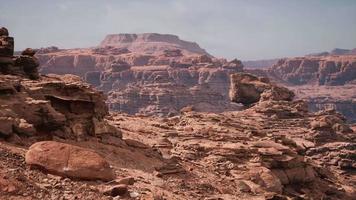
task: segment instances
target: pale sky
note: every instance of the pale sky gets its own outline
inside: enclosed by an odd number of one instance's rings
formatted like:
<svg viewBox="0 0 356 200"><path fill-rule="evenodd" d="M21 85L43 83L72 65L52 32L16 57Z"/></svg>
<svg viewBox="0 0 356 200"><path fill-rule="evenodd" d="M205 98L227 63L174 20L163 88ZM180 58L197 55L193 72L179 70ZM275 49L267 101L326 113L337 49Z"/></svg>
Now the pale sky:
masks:
<svg viewBox="0 0 356 200"><path fill-rule="evenodd" d="M240 59L245 60L274 58L304 55L310 53L330 50L334 48L356 48L356 0L31 0L0 0L0 26L5 26L15 38L16 51L29 47L36 48L50 46L57 46L61 48L90 47L98 45L106 34L119 33L140 33L147 32L168 33L177 35L182 39L196 42L214 56Z"/></svg>

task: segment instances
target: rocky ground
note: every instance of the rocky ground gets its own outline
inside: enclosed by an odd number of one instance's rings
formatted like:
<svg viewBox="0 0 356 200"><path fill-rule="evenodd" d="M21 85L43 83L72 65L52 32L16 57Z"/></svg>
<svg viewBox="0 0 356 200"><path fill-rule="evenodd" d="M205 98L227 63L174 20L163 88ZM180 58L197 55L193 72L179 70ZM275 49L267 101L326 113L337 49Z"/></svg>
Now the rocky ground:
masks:
<svg viewBox="0 0 356 200"><path fill-rule="evenodd" d="M326 127L318 128L312 123L323 122L320 118L328 114L281 117L260 112L261 108L254 107L244 111L215 114L188 112L176 117L167 118L131 116L123 114L113 114L110 120L123 132L123 142L108 144L94 138L80 142L55 138L55 140L91 149L103 156L113 168L117 176L116 181L86 181L66 178L44 173L38 170L32 170L23 162L27 147L1 141L2 193L4 199L51 199L112 199L112 197L104 195L104 188L117 185L121 178L133 177L134 185L128 185L128 192L119 199L353 199L355 192L355 134L350 132L342 133Z"/></svg>

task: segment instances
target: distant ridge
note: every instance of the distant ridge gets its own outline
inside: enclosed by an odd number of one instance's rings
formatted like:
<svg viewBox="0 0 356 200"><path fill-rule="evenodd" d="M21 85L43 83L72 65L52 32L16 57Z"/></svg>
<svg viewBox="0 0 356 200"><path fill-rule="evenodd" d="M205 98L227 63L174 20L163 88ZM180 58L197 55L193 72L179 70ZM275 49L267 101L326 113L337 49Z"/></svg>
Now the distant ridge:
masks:
<svg viewBox="0 0 356 200"><path fill-rule="evenodd" d="M126 48L133 52L150 54L154 54L161 53L165 50L170 49L179 49L186 53L199 54L205 54L209 55L205 50L200 47L197 43L181 40L178 36L169 34L149 33L135 34L125 33L120 34L110 34L106 36L99 46L104 47L111 46L121 48Z"/></svg>

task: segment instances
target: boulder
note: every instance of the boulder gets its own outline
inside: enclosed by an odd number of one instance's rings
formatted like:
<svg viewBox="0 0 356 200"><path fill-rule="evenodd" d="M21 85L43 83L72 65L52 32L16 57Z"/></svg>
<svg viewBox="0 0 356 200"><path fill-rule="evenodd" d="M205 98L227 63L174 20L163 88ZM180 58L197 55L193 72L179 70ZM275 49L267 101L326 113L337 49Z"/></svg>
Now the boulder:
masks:
<svg viewBox="0 0 356 200"><path fill-rule="evenodd" d="M275 101L290 101L294 98L294 93L286 88L271 84L267 78L260 78L250 74L246 73L235 73L230 76L230 89L229 93L231 101L238 103L241 103L245 105L249 105L257 102L261 100L262 101L272 100Z"/></svg>
<svg viewBox="0 0 356 200"><path fill-rule="evenodd" d="M42 142L37 142L31 146L26 154L25 158L26 164L42 169L50 173L67 177L76 178L87 180L100 180L109 181L115 179L115 174L113 170L105 159L98 154L93 151L89 149L84 148L68 144L51 141L44 141Z"/></svg>

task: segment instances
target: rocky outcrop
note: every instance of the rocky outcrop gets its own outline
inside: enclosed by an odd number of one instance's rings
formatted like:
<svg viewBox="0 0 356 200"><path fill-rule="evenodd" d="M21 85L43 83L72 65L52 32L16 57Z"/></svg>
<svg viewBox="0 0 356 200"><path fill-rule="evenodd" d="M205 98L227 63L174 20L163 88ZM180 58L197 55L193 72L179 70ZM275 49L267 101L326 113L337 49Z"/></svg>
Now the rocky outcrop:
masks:
<svg viewBox="0 0 356 200"><path fill-rule="evenodd" d="M88 149L83 148L72 145L51 141L45 141L36 143L31 146L26 154L26 163L34 167L39 167L51 173L74 178L78 178L88 180L94 180L101 179L99 180L109 181L114 179L115 177L114 171L112 170L106 160L96 153Z"/></svg>
<svg viewBox="0 0 356 200"><path fill-rule="evenodd" d="M31 49L27 49L19 56L13 56L14 52L14 39L8 35L8 31L6 28L2 27L0 31L0 73L4 74L19 75L25 76L31 79L38 79L38 74L37 69L39 65L38 60L34 57L35 51Z"/></svg>
<svg viewBox="0 0 356 200"><path fill-rule="evenodd" d="M268 78L259 78L250 74L244 73L237 73L231 75L230 82L230 93L229 91L231 101L238 103L241 103L245 105L249 105L257 102L261 100L286 101L291 101L295 94L286 88L278 86L271 84Z"/></svg>
<svg viewBox="0 0 356 200"><path fill-rule="evenodd" d="M20 134L31 135L35 132L35 135L55 135L61 137L83 139L89 136L101 135L102 131L97 131L101 126L111 127L104 119L108 112L107 108L104 101L105 99L101 93L95 92L87 85L81 83L79 77L71 75L61 76L52 76L42 77L38 80L34 81L26 79L20 79L16 76L6 75L0 75L0 100L2 107L0 114L8 123L2 125L9 124L10 128L5 129L8 131L1 131L2 135ZM113 128L108 128L107 134L117 134L118 132ZM21 128L21 124L25 124L26 127L32 127L25 129ZM6 119L6 116L13 116Z"/></svg>
<svg viewBox="0 0 356 200"><path fill-rule="evenodd" d="M2 43L1 49L8 49L7 54L1 54L7 59L9 59L9 63L0 62L1 69L7 68L0 73L0 102L1 106L0 111L0 136L10 139L13 137L24 136L51 137L55 136L63 138L69 138L81 140L91 136L98 136L106 134L111 134L121 138L120 133L116 128L107 123L104 118L108 115L108 111L103 94L92 89L89 85L82 83L79 77L72 75L59 76L55 75L47 76L39 76L37 70L38 64L35 57L31 57L36 53L31 49L26 49L21 56L12 56L13 43ZM8 36L0 36L3 38L8 38Z"/></svg>
<svg viewBox="0 0 356 200"><path fill-rule="evenodd" d="M335 56L313 57L302 57L282 59L277 62L277 64L273 65L269 70L270 75L275 78L286 82L293 85L311 84L328 85L343 85L348 82L353 81L356 77L356 57L353 55L343 56Z"/></svg>

